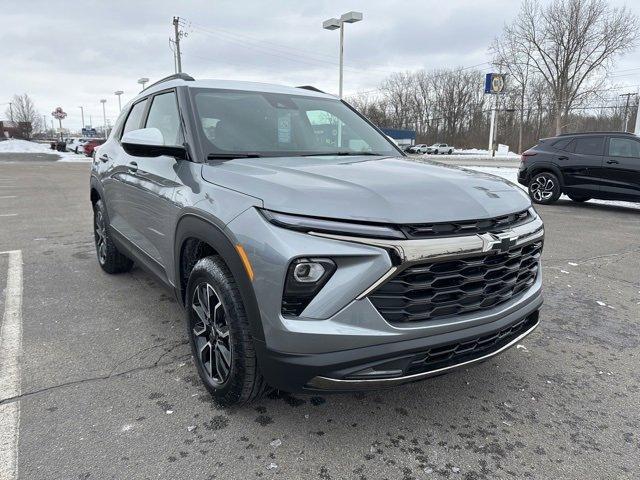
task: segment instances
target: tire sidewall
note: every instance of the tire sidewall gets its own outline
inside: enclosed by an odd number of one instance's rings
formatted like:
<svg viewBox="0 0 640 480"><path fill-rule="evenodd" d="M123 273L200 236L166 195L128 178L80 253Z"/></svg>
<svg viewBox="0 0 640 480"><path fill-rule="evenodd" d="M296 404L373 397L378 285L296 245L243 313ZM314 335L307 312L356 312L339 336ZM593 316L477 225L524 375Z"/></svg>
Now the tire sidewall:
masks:
<svg viewBox="0 0 640 480"><path fill-rule="evenodd" d="M208 257L199 261L194 267L189 278L186 292L185 305L185 322L194 362L199 375L207 390L218 400L224 404L234 404L241 398L245 381L246 361L243 335L248 334L240 328L240 322L246 319L245 309L238 291L233 288L229 280L230 272L222 265L222 260L218 257ZM228 379L222 385L212 381L198 357L199 353L192 330L196 316L192 306L195 287L204 282L209 283L219 296L226 314L229 330L231 349L231 365Z"/></svg>

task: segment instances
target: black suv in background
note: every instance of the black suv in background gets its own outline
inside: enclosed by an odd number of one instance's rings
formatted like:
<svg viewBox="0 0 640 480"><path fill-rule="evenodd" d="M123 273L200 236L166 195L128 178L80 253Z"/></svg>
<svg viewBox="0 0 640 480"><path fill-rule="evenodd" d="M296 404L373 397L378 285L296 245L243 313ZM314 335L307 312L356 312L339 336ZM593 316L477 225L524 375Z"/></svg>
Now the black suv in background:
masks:
<svg viewBox="0 0 640 480"><path fill-rule="evenodd" d="M523 153L518 175L518 182L528 187L530 197L535 203L544 204L554 203L563 193L574 201L581 202L594 198L611 200L640 201L640 137L633 134L621 132L593 132L591 133L567 134L540 140L537 145Z"/></svg>

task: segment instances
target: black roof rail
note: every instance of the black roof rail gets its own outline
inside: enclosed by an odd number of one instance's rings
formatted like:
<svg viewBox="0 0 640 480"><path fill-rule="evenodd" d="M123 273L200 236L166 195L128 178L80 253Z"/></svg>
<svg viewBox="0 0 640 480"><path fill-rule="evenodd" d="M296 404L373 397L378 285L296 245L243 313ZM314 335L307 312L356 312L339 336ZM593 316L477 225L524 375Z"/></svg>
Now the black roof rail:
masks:
<svg viewBox="0 0 640 480"><path fill-rule="evenodd" d="M321 93L327 93L313 86L307 85L304 86L299 86L295 87L298 88L313 91Z"/></svg>
<svg viewBox="0 0 640 480"><path fill-rule="evenodd" d="M173 80L195 81L195 79L191 76L185 73L176 73L163 78L155 82L144 89L145 90L146 90L161 83Z"/></svg>
<svg viewBox="0 0 640 480"><path fill-rule="evenodd" d="M583 132L565 133L557 135L558 137L567 136L585 135L598 134L607 134L628 135L635 136L635 134L630 132L616 131L594 131L590 132Z"/></svg>

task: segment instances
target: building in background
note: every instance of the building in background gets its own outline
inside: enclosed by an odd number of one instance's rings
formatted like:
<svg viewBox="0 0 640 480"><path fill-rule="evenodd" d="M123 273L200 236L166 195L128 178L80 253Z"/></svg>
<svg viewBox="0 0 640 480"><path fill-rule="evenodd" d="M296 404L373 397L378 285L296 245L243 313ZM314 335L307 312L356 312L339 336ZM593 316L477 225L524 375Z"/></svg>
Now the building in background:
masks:
<svg viewBox="0 0 640 480"><path fill-rule="evenodd" d="M404 147L414 145L416 140L416 131L412 130L393 129L387 128L381 128L382 132L389 137L395 141L398 146Z"/></svg>

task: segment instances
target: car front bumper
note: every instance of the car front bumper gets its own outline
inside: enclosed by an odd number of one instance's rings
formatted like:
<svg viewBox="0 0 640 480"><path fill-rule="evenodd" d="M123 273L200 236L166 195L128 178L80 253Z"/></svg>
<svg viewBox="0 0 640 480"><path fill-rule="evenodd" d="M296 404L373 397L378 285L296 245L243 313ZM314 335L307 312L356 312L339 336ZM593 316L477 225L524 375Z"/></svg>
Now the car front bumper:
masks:
<svg viewBox="0 0 640 480"><path fill-rule="evenodd" d="M260 367L267 381L275 387L288 391L366 389L409 382L444 373L454 368L483 360L501 352L532 331L538 323L538 310L542 303L541 269L531 286L503 303L486 309L402 325L388 323L370 301L367 295L383 282L408 265L481 254L494 248L497 238L490 234L418 240L383 240L356 238L327 234L309 234L285 229L271 224L253 207L235 218L228 226L228 234L247 251L255 277L253 283L265 339L254 339ZM288 266L292 260L301 257L331 257L338 266L336 272L299 317L283 316L281 312L283 286ZM415 367L421 356L462 344L457 350L464 351L476 339L479 344L486 344L484 337L494 335L521 323L516 335L482 349L472 349L471 355L455 355L447 362L429 362ZM541 240L544 234L542 222L536 214L533 222L512 229L518 244ZM400 264L392 263L390 251Z"/></svg>

